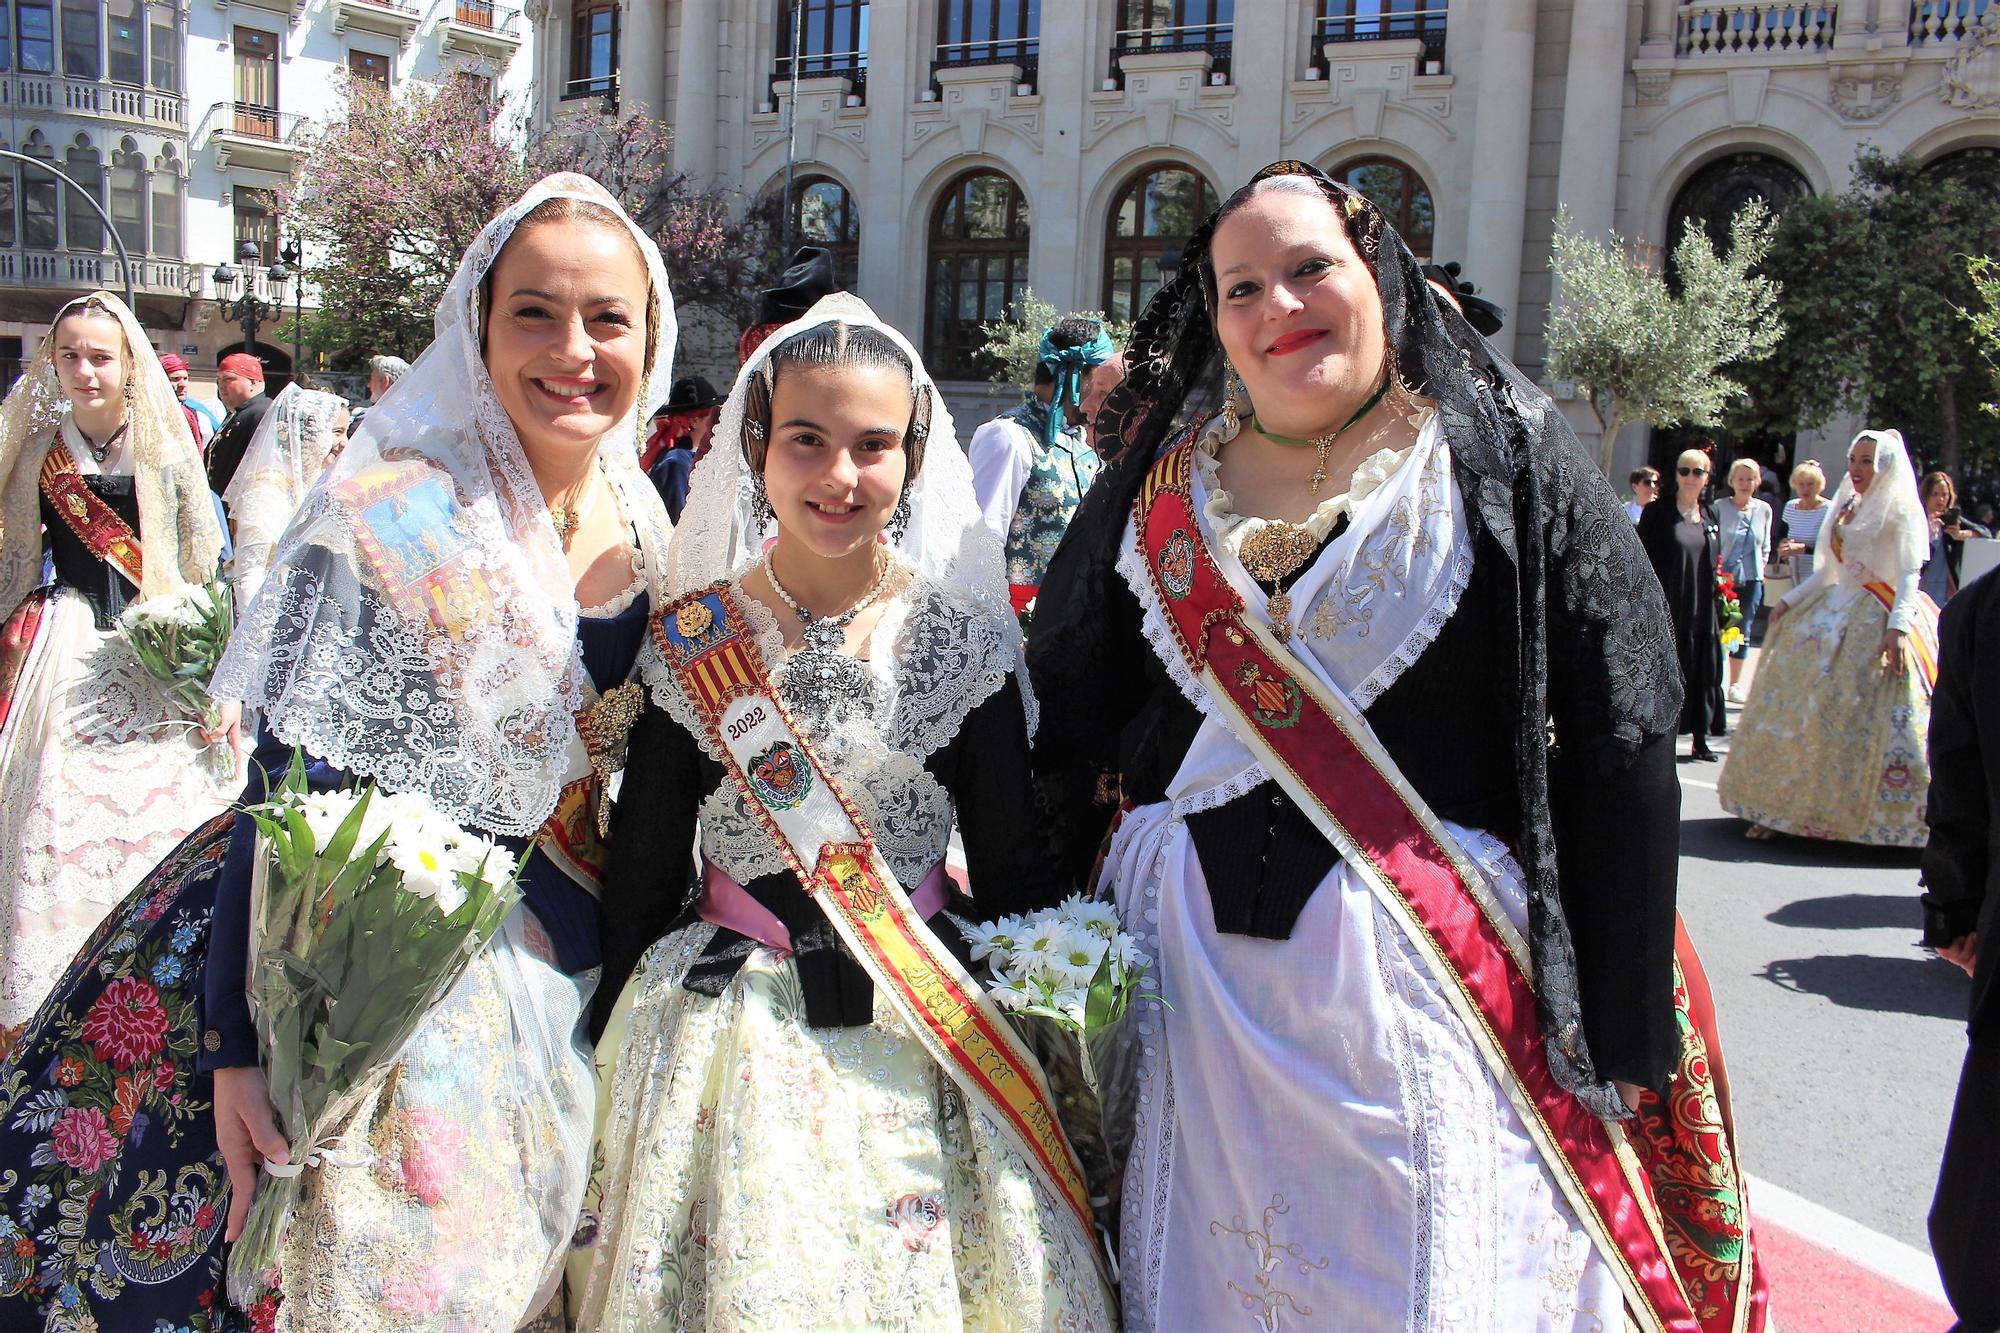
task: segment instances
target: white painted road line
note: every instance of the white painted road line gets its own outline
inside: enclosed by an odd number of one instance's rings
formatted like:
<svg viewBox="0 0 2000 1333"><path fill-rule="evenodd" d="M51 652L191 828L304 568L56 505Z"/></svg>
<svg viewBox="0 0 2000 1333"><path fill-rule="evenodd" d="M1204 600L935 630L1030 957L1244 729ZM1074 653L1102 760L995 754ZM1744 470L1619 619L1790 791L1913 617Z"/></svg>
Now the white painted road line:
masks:
<svg viewBox="0 0 2000 1333"><path fill-rule="evenodd" d="M1844 1259L1942 1304L1947 1303L1934 1259L1929 1253L1897 1240L1754 1175L1747 1180L1752 1225L1763 1220L1837 1254Z"/></svg>

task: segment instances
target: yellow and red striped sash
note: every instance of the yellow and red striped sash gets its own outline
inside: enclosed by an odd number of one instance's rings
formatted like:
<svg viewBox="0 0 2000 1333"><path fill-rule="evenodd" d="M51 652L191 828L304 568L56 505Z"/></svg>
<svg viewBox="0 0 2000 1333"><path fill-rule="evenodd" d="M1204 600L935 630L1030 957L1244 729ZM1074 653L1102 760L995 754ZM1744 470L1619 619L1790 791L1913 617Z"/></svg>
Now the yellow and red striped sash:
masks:
<svg viewBox="0 0 2000 1333"><path fill-rule="evenodd" d="M719 583L669 603L652 621L654 639L749 806L802 884L909 1029L960 1088L1004 1133L1063 1204L1094 1254L1097 1248L1088 1191L1072 1149L1061 1130L1039 1065L995 1003L921 919L882 858L860 813L801 736L769 677L729 584Z"/></svg>
<svg viewBox="0 0 2000 1333"><path fill-rule="evenodd" d="M1905 635L1905 640L1927 689L1934 692L1937 670L1935 621L1936 609L1926 594L1919 593L1928 614L1927 622L1920 616L1919 624ZM1886 611L1894 611L1895 591L1885 582L1877 580L1864 583L1864 587Z"/></svg>

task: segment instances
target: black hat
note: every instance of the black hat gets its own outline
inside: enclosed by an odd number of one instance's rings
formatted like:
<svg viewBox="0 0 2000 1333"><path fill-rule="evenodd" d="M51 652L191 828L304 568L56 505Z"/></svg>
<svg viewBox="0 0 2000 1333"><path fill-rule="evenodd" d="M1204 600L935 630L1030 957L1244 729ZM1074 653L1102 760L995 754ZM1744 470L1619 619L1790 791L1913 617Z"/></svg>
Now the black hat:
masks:
<svg viewBox="0 0 2000 1333"><path fill-rule="evenodd" d="M1467 322L1483 336L1490 337L1498 333L1504 322L1504 310L1496 304L1475 294L1474 284L1460 279L1461 265L1454 261L1443 265L1425 264L1420 267L1424 277L1440 284L1453 293Z"/></svg>
<svg viewBox="0 0 2000 1333"><path fill-rule="evenodd" d="M834 260L831 250L814 246L802 246L795 251L791 265L784 270L777 285L762 291L758 317L759 324L786 323L803 316L821 299L838 289Z"/></svg>
<svg viewBox="0 0 2000 1333"><path fill-rule="evenodd" d="M702 376L691 376L674 381L669 396L661 411L675 413L700 410L722 404L727 398Z"/></svg>

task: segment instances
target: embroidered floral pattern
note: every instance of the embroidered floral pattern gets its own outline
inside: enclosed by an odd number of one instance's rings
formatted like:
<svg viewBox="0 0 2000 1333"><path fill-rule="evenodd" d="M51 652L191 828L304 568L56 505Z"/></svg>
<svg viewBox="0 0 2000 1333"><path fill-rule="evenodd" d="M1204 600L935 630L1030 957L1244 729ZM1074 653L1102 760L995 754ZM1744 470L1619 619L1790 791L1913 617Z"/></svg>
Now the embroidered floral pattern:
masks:
<svg viewBox="0 0 2000 1333"><path fill-rule="evenodd" d="M1238 1214L1227 1224L1211 1220L1210 1235L1236 1237L1250 1252L1254 1263L1247 1285L1230 1280L1228 1289L1237 1293L1250 1316L1252 1325L1265 1333L1278 1333L1287 1312L1303 1317L1311 1316L1313 1308L1279 1285L1329 1268L1329 1258L1308 1259L1306 1251L1297 1243L1280 1239L1278 1221L1291 1211L1281 1192L1262 1211L1261 1226L1252 1227Z"/></svg>
<svg viewBox="0 0 2000 1333"><path fill-rule="evenodd" d="M197 994L212 902L212 888L234 817L226 815L210 821L173 852L101 926L0 1069L0 1160L18 1164L0 1173L0 1321L29 1306L40 1312L44 1329L70 1331L153 1327L202 1333L236 1327L217 1291L221 1274L218 1242L229 1199L226 1175L213 1144L209 1077L196 1071Z"/></svg>

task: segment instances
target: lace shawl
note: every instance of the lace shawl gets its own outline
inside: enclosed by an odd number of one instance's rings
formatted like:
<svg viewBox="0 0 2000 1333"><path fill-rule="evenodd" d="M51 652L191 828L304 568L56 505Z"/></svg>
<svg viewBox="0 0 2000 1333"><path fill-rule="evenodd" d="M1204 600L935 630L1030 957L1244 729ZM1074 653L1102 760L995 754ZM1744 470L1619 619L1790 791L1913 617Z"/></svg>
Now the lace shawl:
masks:
<svg viewBox="0 0 2000 1333"><path fill-rule="evenodd" d="M552 812L578 746L574 714L585 698L574 587L548 508L480 356L480 285L520 220L549 198L575 198L610 208L634 237L649 275L650 358L633 412L600 439L596 461L638 539L648 571L663 571L671 524L637 464L638 427L664 402L677 325L660 253L601 186L585 177L560 173L542 180L483 229L462 260L436 314L436 337L308 494L210 687L219 698L239 698L263 710L268 729L348 772L378 777L393 790L422 790L446 816L496 835L530 835Z"/></svg>
<svg viewBox="0 0 2000 1333"><path fill-rule="evenodd" d="M332 444L331 427L347 404L335 394L304 389L295 383L285 386L266 411L224 495L235 530L234 579L239 615L261 588L278 543L313 481L325 467Z"/></svg>
<svg viewBox="0 0 2000 1333"><path fill-rule="evenodd" d="M68 303L56 316L28 368L0 406L0 615L13 608L41 577L42 555L39 496L39 470L61 423L69 419L70 405L59 384L53 363L55 327L70 308L89 301L101 305L119 321L129 354L126 451L135 479L144 561L141 598L151 597L214 579L224 537L208 493L204 471L178 398L142 328L121 299L100 290Z"/></svg>
<svg viewBox="0 0 2000 1333"><path fill-rule="evenodd" d="M1815 568L1827 568L1837 573L1840 564L1851 561L1871 569L1894 585L1903 574L1920 569L1929 557L1930 529L1912 464L1901 432L1864 430L1857 434L1849 448L1865 439L1875 441L1875 474L1867 491L1857 495L1850 475L1844 473L1832 499L1828 520L1821 523L1815 544ZM1839 518L1850 505L1854 512L1845 524ZM1832 549L1836 537L1840 543L1840 556L1836 561Z"/></svg>

